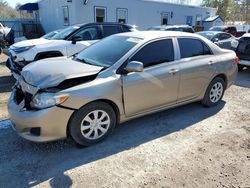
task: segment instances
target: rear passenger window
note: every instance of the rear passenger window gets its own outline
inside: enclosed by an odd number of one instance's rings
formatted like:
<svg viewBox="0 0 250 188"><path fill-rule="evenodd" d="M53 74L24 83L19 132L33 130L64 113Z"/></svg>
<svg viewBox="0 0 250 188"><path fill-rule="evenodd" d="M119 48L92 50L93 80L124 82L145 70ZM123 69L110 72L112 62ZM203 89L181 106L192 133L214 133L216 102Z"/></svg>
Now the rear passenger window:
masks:
<svg viewBox="0 0 250 188"><path fill-rule="evenodd" d="M164 40L157 41L149 44L144 47L132 57L130 61L138 61L143 63L145 68L146 67L147 67L163 63L173 61L174 59L174 51L172 41L171 39L166 39Z"/></svg>
<svg viewBox="0 0 250 188"><path fill-rule="evenodd" d="M178 41L180 49L181 57L181 58L185 58L198 56L203 55L210 55L211 53L210 49L201 41L197 39L181 38L179 38Z"/></svg>
<svg viewBox="0 0 250 188"><path fill-rule="evenodd" d="M121 30L120 26L103 26L103 37L107 37L111 35L116 34L121 32Z"/></svg>

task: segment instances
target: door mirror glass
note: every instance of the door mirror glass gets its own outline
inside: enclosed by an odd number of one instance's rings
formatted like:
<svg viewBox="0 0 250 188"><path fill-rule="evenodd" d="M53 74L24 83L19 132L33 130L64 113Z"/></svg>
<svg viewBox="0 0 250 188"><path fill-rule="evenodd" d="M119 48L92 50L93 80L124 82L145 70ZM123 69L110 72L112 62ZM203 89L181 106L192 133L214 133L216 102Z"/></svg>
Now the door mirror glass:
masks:
<svg viewBox="0 0 250 188"><path fill-rule="evenodd" d="M77 41L81 41L83 39L79 36L73 36L72 39L72 44L76 44Z"/></svg>
<svg viewBox="0 0 250 188"><path fill-rule="evenodd" d="M143 63L141 62L136 61L132 61L130 62L129 62L127 66L126 65L125 69L128 73L133 72L143 72L144 66L143 68Z"/></svg>
<svg viewBox="0 0 250 188"><path fill-rule="evenodd" d="M219 39L218 38L214 38L213 40L214 44L215 42L219 42Z"/></svg>

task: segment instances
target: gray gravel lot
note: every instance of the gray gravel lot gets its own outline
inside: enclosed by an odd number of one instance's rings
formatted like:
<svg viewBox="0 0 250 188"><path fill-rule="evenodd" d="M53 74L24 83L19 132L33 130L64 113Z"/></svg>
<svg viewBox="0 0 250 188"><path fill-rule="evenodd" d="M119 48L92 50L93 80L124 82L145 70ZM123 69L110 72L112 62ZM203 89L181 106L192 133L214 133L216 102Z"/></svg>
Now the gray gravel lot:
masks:
<svg viewBox="0 0 250 188"><path fill-rule="evenodd" d="M0 187L71 187L178 187L250 187L250 70L239 73L236 84L227 91L223 100L218 107L210 108L204 108L198 103L192 104L151 115L125 123L117 127L112 136L106 142L87 148L79 148L71 140L40 144L30 142L22 139L10 128L0 129ZM2 87L3 76L1 71L0 76L0 87L5 91L0 93L0 116L6 118L6 99L9 94L8 89L12 82L7 86Z"/></svg>

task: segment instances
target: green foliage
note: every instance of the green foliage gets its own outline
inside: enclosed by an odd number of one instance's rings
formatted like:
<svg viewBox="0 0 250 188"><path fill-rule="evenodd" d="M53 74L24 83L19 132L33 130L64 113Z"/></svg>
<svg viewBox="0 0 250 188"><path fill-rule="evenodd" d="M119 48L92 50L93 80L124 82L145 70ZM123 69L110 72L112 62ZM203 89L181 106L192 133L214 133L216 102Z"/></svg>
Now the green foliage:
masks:
<svg viewBox="0 0 250 188"><path fill-rule="evenodd" d="M229 20L231 21L233 18L233 13L232 15L234 4L233 0L204 0L203 3L204 6L216 8L218 9L217 14L221 16L224 19L228 21Z"/></svg>
<svg viewBox="0 0 250 188"><path fill-rule="evenodd" d="M249 4L250 0L228 0L204 0L203 2L203 6L211 7L216 8L218 9L217 14L218 15L219 15L226 20L224 21L247 21L247 14L249 14L249 10L247 8L247 4L248 2Z"/></svg>

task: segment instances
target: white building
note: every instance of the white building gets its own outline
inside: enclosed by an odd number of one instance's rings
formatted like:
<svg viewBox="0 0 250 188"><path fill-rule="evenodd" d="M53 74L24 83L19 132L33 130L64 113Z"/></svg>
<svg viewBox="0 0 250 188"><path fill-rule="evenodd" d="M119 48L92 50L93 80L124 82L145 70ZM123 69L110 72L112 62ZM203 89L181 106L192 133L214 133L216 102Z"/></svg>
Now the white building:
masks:
<svg viewBox="0 0 250 188"><path fill-rule="evenodd" d="M79 23L100 22L124 22L129 24L136 25L141 29L146 29L152 26L167 24L188 24L193 26L198 25L202 25L202 21L208 17L215 16L217 10L213 8L166 3L161 0L122 0L41 0L38 2L39 8L40 22L41 22L46 32L72 25Z"/></svg>

